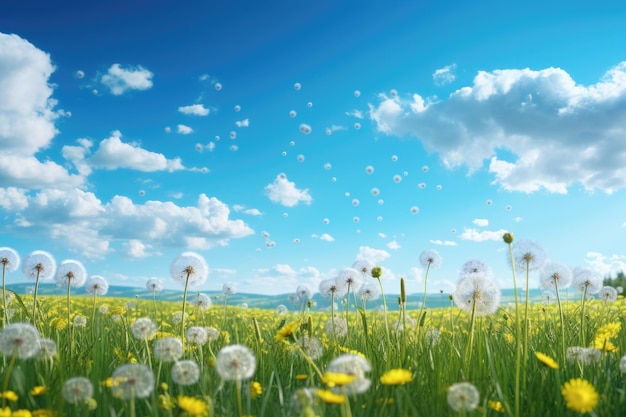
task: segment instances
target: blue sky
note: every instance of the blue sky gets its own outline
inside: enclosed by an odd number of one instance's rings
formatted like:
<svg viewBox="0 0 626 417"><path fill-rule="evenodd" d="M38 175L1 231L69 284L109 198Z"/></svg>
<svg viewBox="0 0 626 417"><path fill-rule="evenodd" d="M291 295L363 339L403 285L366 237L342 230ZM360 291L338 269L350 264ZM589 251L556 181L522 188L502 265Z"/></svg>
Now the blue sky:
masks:
<svg viewBox="0 0 626 417"><path fill-rule="evenodd" d="M202 253L211 268L204 290L219 290L224 282L236 282L240 293L290 293L301 283L316 289L319 282L364 257L383 267L386 292L399 292L399 277L405 276L411 293L424 287L419 255L425 249L437 249L444 261L429 277L429 291L452 290L462 263L475 257L490 264L501 287L513 287L501 235L505 230L543 245L553 261L590 267L605 275L625 269L626 208L626 65L624 5L592 5L587 2L472 2L372 1L368 2L200 1L67 2L63 9L45 1L5 2L0 7L0 246L14 247L23 257L35 249L50 251L58 261L70 258L82 261L90 275L103 275L111 284L143 286L149 277L163 277L166 287L177 288L169 277L169 265L183 250ZM18 271L7 278L9 283L25 280Z"/></svg>

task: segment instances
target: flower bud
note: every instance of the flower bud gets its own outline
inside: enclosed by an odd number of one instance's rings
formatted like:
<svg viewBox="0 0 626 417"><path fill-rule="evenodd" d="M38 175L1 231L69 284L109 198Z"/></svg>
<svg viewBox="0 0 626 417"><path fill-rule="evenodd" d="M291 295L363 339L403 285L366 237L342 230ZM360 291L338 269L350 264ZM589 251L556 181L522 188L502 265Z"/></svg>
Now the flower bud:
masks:
<svg viewBox="0 0 626 417"><path fill-rule="evenodd" d="M371 276L374 278L379 279L382 275L382 268L378 266L375 266L375 267L371 269Z"/></svg>
<svg viewBox="0 0 626 417"><path fill-rule="evenodd" d="M503 239L505 243L510 244L513 242L514 238L513 234L508 232L503 235Z"/></svg>

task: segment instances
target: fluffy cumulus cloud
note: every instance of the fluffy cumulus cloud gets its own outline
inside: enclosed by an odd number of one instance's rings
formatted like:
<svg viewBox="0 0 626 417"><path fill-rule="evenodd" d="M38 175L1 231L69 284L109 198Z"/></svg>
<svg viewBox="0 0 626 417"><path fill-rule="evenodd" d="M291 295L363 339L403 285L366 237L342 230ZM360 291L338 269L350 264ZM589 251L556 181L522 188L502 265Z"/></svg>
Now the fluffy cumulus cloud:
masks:
<svg viewBox="0 0 626 417"><path fill-rule="evenodd" d="M436 70L435 71L432 76L434 81L435 85L442 86L453 82L456 77L455 72L456 68L456 64L452 64Z"/></svg>
<svg viewBox="0 0 626 417"><path fill-rule="evenodd" d="M397 241L394 240L387 243L387 247L391 250L396 250L400 249L401 246L400 245Z"/></svg>
<svg viewBox="0 0 626 417"><path fill-rule="evenodd" d="M256 270L253 277L244 281L242 287L250 288L252 293L261 294L277 294L277 287L281 293L293 293L300 284L307 284L315 294L320 281L326 277L326 274L322 274L319 270L311 266L307 266L296 269L287 264L277 264L269 268L261 268Z"/></svg>
<svg viewBox="0 0 626 417"><path fill-rule="evenodd" d="M193 133L193 129L187 125L179 124L177 126L177 133L185 135Z"/></svg>
<svg viewBox="0 0 626 417"><path fill-rule="evenodd" d="M233 209L234 211L243 213L248 215L257 216L261 216L262 212L259 210L255 208L247 208L246 206L242 205L233 205Z"/></svg>
<svg viewBox="0 0 626 417"><path fill-rule="evenodd" d="M180 158L168 159L162 154L149 151L135 144L126 143L121 140L122 134L118 131L114 131L110 137L101 141L98 148L92 156L86 160L87 164L92 167L111 170L123 168L136 170L144 172L167 171L175 171L184 169ZM76 150L72 149L72 153L77 157L74 161L78 161L80 167L80 155ZM82 142L87 146L89 143Z"/></svg>
<svg viewBox="0 0 626 417"><path fill-rule="evenodd" d="M488 230L479 231L473 228L465 228L463 233L458 237L463 240L467 240L477 242L491 241L495 241L502 240L502 236L508 231L502 229L495 231L486 231Z"/></svg>
<svg viewBox="0 0 626 417"><path fill-rule="evenodd" d="M626 256L617 254L607 255L597 252L587 252L585 259L585 263L591 268L599 273L604 277L609 276L615 277L620 272L626 272Z"/></svg>
<svg viewBox="0 0 626 417"><path fill-rule="evenodd" d="M312 202L312 198L307 189L302 190L297 188L294 182L288 180L286 174L282 173L276 176L274 181L265 187L265 193L272 202L278 203L284 206L291 207L298 205L300 203L309 204Z"/></svg>
<svg viewBox="0 0 626 417"><path fill-rule="evenodd" d="M2 150L0 161L0 184L7 187L41 188L53 185L57 187L71 187L83 185L84 179L79 175L72 175L62 166L50 160L42 162L35 154L49 147L57 132L55 124L58 114L54 109L56 102L52 97L53 89L49 82L49 78L55 69L48 54L42 51L26 40L18 36L0 33L0 146Z"/></svg>
<svg viewBox="0 0 626 417"><path fill-rule="evenodd" d="M426 98L414 93L411 99L382 96L380 102L370 106L370 116L379 131L391 135L416 137L421 141L427 151L437 153L444 164L450 168L465 166L471 171L479 169L489 160L488 168L496 183L506 190L530 193L542 189L557 193L566 193L568 187L578 182L588 190L598 189L611 193L626 186L626 142L622 141L626 133L626 61L610 69L596 84L585 85L577 84L566 71L560 68L532 69L509 69L478 72L471 85L458 89L445 99Z"/></svg>
<svg viewBox="0 0 626 417"><path fill-rule="evenodd" d="M356 259L361 260L367 260L375 264L381 262L390 257L389 252L379 249L372 248L368 246L360 246L357 254Z"/></svg>
<svg viewBox="0 0 626 417"><path fill-rule="evenodd" d="M36 236L40 234L56 238L72 250L88 258L101 258L112 250L110 243L114 241L121 242L124 253L129 257L140 258L157 253L160 248L168 247L194 249L207 249L217 246L227 246L230 239L240 238L253 234L253 230L241 220L231 219L229 207L215 198L200 194L195 205L181 207L171 202L149 201L138 205L127 197L117 196L105 204L92 193L75 188L68 190L43 190L31 195L25 195L25 199L14 213L13 223L6 227Z"/></svg>
<svg viewBox="0 0 626 417"><path fill-rule="evenodd" d="M484 227L489 225L489 223L488 219L474 219L473 222L476 226L480 227Z"/></svg>
<svg viewBox="0 0 626 417"><path fill-rule="evenodd" d="M333 242L335 239L331 235L327 233L323 233L323 234L319 236L319 239L327 242Z"/></svg>
<svg viewBox="0 0 626 417"><path fill-rule="evenodd" d="M181 106L178 109L178 111L184 114L190 115L203 116L207 116L210 112L208 108L206 108L201 104L193 104L195 105Z"/></svg>
<svg viewBox="0 0 626 417"><path fill-rule="evenodd" d="M123 67L119 64L115 63L106 71L108 72L100 77L100 82L108 88L112 94L118 96L123 94L129 90L145 90L150 89L153 85L152 78L154 73L140 66L133 66Z"/></svg>
<svg viewBox="0 0 626 417"><path fill-rule="evenodd" d="M457 246L457 244L455 241L445 240L444 240L437 239L433 240L428 241L432 244L438 245L441 246Z"/></svg>

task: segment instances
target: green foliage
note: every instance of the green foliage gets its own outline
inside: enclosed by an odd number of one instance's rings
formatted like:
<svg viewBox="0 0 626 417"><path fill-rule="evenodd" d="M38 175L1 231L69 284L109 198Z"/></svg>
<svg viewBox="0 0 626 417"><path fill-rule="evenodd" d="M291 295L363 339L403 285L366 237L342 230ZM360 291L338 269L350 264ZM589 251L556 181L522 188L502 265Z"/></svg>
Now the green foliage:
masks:
<svg viewBox="0 0 626 417"><path fill-rule="evenodd" d="M615 288L621 287L622 288L626 288L626 276L623 271L619 271L615 278L609 277L611 276L607 277L603 280L603 284L606 286L611 286Z"/></svg>

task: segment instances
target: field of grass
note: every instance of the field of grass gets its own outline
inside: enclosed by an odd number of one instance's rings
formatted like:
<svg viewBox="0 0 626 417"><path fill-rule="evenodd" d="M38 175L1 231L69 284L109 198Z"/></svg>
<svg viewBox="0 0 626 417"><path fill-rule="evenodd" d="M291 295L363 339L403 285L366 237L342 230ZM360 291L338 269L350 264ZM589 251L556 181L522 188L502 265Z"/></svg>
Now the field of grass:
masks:
<svg viewBox="0 0 626 417"><path fill-rule="evenodd" d="M568 272L560 265L551 265L540 275L544 285L554 285L555 294L543 302L527 303L516 295L504 305L501 291L493 286L481 262L467 261L455 292L447 297L447 306L423 308L417 301L409 306L403 290L398 298L398 310L372 308L352 293L337 295L338 308L328 311L312 311L312 302L303 301L297 312L287 312L285 308L261 309L229 304L226 297L212 307L200 293L187 293L187 282L202 265L184 267L175 279L183 278L185 289L182 299L164 300L154 291L152 299L103 296L94 291L92 296L70 294L74 276L67 264L61 263L67 295L18 295L3 285L2 326L0 333L0 416L88 416L256 416L260 417L369 416L616 416L626 416L626 339L624 328L626 304L613 288L598 289L603 284L582 270L575 271L578 291L563 293ZM106 285L98 278L91 281L92 290ZM374 268L368 280L377 281ZM594 297L585 296L587 290L599 294Z"/></svg>
<svg viewBox="0 0 626 417"><path fill-rule="evenodd" d="M3 383L1 415L53 415L136 416L152 415L281 416L391 416L515 415L516 328L512 308L498 310L495 314L476 319L472 330L469 316L455 307L426 310L421 320L418 311L388 313L389 334L382 313L335 312L337 318L347 319L347 334L327 324L331 313L307 312L280 314L272 310L213 307L207 311L189 307L185 327L218 328L217 338L200 345L193 336L185 338L183 357L170 356L154 349L158 341L173 337L180 340L181 303L113 298L76 297L71 300L71 326L67 326L67 300L63 297L41 297L37 329L41 338L53 340L57 353L39 353L24 359L5 351L0 368ZM583 346L597 346L599 350L588 353L562 352L559 314L555 303L530 306L527 353L522 351L519 390L520 416L567 416L581 414L568 410L562 391L565 382L577 377L589 382L599 397L593 411L599 416L625 416L624 376L620 369L621 352L626 352L626 338L623 331L624 302L621 298L609 305L597 300L587 302L585 328L581 329L580 303L571 302L564 305L566 347ZM219 351L229 345L245 345L255 358L253 376L233 379L218 373ZM453 411L447 398L451 385L469 381L481 395L474 411ZM111 379L114 372L127 364L145 364L154 377L146 394L123 377ZM15 311L10 323L30 323L29 298L24 296L11 301ZM159 328L154 335L139 339L133 324L147 317ZM174 371L185 361L194 361L200 374L189 383ZM63 393L64 384L73 377L86 377L93 387L93 393L80 384L74 393ZM340 357L348 366L325 376L329 364ZM556 369L539 360L535 354L542 352L557 363ZM334 380L336 372L352 375L349 382ZM228 357L234 368L225 372L235 372L239 358ZM138 377L137 385L145 383Z"/></svg>

